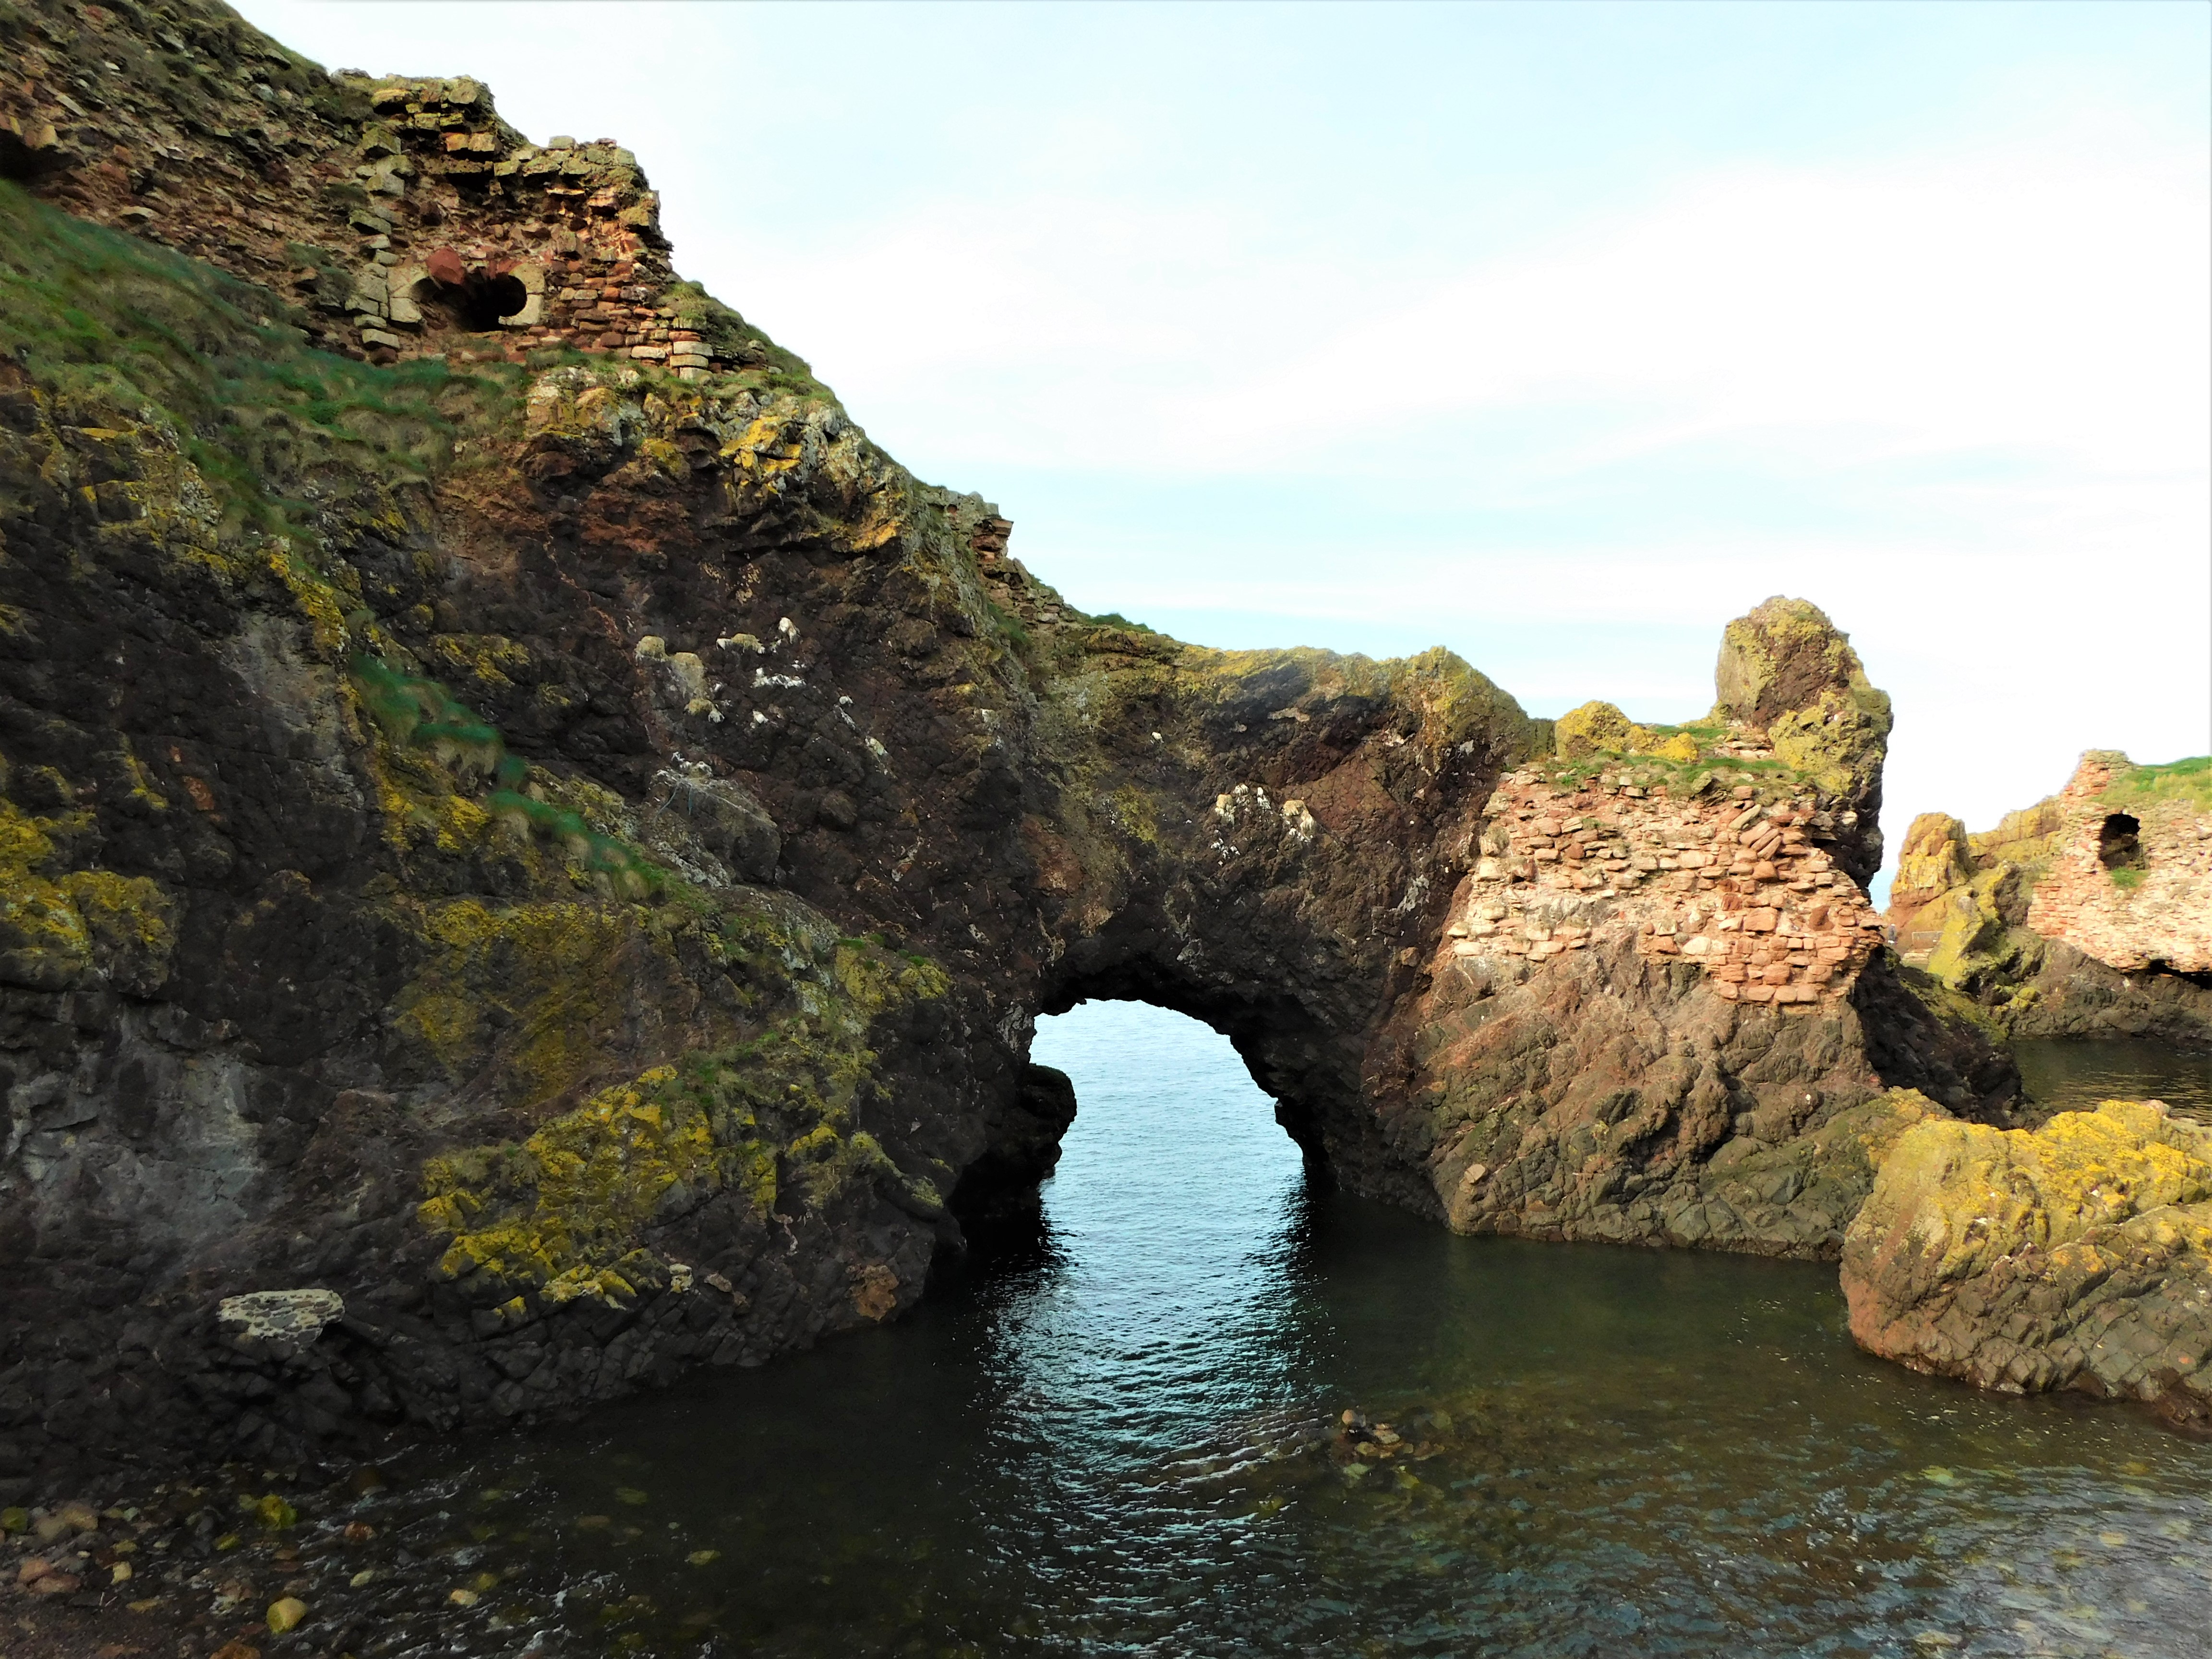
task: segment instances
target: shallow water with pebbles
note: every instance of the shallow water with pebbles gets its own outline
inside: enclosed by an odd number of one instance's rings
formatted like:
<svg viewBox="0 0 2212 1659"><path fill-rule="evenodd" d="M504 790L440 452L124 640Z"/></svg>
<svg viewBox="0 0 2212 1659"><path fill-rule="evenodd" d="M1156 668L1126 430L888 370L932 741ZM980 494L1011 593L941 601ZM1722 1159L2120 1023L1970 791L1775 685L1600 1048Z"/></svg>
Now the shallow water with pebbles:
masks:
<svg viewBox="0 0 2212 1659"><path fill-rule="evenodd" d="M1983 1396L1862 1357L1849 1343L1832 1267L1712 1255L1458 1238L1392 1210L1317 1190L1224 1040L1158 1010L1091 1004L1040 1030L1037 1058L1071 1072L1083 1104L1037 1236L949 1285L911 1318L755 1372L709 1374L564 1425L396 1466L392 1486L311 1516L300 1564L316 1616L294 1639L374 1659L404 1654L1113 1655L2187 1655L2212 1651L2212 1446L2177 1438L2125 1408ZM375 1528L369 1544L323 1547L348 1520Z"/></svg>

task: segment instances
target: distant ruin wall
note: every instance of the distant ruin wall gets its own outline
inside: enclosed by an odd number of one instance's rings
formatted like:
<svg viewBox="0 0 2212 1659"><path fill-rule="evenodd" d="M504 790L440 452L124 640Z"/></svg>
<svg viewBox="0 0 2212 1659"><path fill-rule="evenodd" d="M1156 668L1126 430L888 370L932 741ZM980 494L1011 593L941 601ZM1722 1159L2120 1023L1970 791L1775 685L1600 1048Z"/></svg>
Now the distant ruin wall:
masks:
<svg viewBox="0 0 2212 1659"><path fill-rule="evenodd" d="M659 203L633 155L609 140L532 143L498 118L489 92L474 80L325 74L216 7L178 4L153 10L50 3L1 18L0 173L77 216L162 242L270 289L313 345L383 362L423 356L514 357L557 346L653 362L693 379L711 368L765 364L772 354L736 313L675 276L659 220Z"/></svg>
<svg viewBox="0 0 2212 1659"><path fill-rule="evenodd" d="M2136 971L2154 966L2190 975L2212 972L2212 806L2211 790L2170 789L2168 784L2192 780L2175 768L2138 768L2117 751L2089 751L2054 803L2060 821L2050 866L2035 885L2026 921L2032 931L2068 944L2117 970Z"/></svg>

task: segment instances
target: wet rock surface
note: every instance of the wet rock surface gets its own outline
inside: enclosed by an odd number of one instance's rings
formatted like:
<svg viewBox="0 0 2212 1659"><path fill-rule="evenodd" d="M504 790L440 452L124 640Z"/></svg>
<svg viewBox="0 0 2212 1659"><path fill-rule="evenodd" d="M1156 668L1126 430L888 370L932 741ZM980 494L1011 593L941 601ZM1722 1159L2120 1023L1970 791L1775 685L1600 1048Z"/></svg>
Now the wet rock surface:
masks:
<svg viewBox="0 0 2212 1659"><path fill-rule="evenodd" d="M2033 1133L1930 1120L1907 1129L1881 1167L1871 1196L1850 1227L1842 1266L1854 1337L1870 1351L1923 1370L2014 1393L2065 1389L2144 1401L2179 1427L2212 1435L2212 1131L2170 1115L2162 1103L2111 1102L2091 1112L2063 1112Z"/></svg>

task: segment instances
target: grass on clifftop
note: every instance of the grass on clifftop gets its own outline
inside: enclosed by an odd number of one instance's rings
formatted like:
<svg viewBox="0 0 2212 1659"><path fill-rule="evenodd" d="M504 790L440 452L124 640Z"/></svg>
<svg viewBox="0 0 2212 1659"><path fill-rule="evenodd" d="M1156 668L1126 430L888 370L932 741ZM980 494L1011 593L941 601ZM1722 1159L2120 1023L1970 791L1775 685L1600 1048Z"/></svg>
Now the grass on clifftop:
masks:
<svg viewBox="0 0 2212 1659"><path fill-rule="evenodd" d="M279 296L150 242L74 218L33 199L15 185L0 180L0 346L47 392L134 411L153 408L174 426L189 457L220 495L227 521L238 527L282 534L305 512L286 492L326 468L356 469L382 477L428 477L451 463L453 440L464 428L503 417L517 405L526 371L492 364L465 375L433 359L384 369L307 347Z"/></svg>
<svg viewBox="0 0 2212 1659"><path fill-rule="evenodd" d="M2202 807L2212 807L2212 756L2190 757L2160 765L2139 765L2114 777L2100 798L2115 804L2132 800L2179 800L2191 802Z"/></svg>

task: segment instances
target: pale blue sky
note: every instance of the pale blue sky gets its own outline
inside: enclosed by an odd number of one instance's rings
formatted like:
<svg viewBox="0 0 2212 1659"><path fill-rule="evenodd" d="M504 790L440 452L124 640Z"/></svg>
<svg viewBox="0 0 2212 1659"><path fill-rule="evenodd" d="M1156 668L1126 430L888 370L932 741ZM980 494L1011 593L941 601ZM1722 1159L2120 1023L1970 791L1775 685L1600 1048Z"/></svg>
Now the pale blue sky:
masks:
<svg viewBox="0 0 2212 1659"><path fill-rule="evenodd" d="M1981 824L2057 787L2085 745L2161 759L2212 748L2212 8L2194 3L875 6L247 3L247 16L331 67L479 76L526 133L620 138L662 190L678 264L811 362L872 434L922 476L996 500L1016 522L1015 552L1075 600L1218 645L1306 643L1386 654L1447 643L1546 714L1602 696L1648 719L1702 713L1720 625L1771 592L1801 593L1829 609L1899 705L1887 824L1940 806Z"/></svg>

